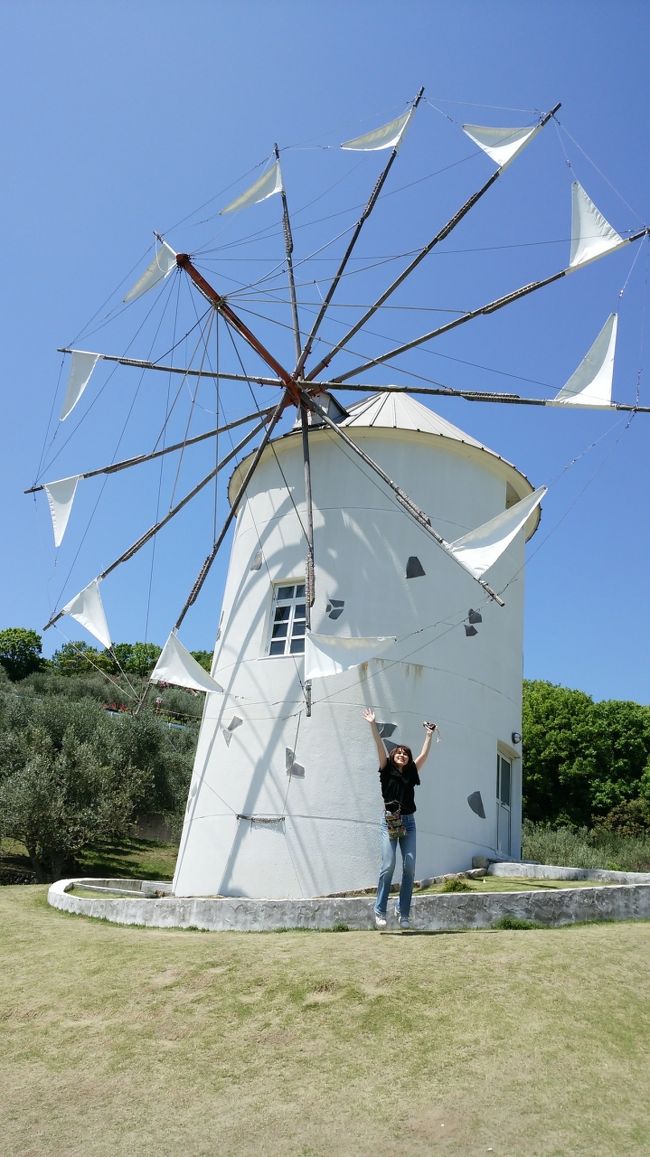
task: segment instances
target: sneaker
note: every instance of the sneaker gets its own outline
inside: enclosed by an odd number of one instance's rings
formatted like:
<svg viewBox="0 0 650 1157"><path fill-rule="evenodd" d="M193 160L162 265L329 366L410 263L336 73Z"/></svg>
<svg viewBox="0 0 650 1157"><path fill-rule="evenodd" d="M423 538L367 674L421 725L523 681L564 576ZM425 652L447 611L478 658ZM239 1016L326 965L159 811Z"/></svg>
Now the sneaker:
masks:
<svg viewBox="0 0 650 1157"><path fill-rule="evenodd" d="M375 912L375 925L377 929L381 929L386 928L387 924L387 920L385 916L384 916L379 913Z"/></svg>
<svg viewBox="0 0 650 1157"><path fill-rule="evenodd" d="M401 917L400 915L399 921L399 925L402 930L408 930L410 927L410 919L407 917Z"/></svg>

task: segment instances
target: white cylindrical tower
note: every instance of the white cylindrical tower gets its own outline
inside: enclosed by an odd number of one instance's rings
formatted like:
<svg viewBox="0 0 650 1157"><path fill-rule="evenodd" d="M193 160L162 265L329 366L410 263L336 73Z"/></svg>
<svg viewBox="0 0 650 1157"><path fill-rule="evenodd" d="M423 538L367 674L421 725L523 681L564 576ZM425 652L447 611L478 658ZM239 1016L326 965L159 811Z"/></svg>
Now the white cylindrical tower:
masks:
<svg viewBox="0 0 650 1157"><path fill-rule="evenodd" d="M524 540L537 528L538 511L488 574L491 586L506 593L502 609L403 510L392 491L328 428L310 431L317 597L310 617L313 632L341 638L395 636L397 641L378 657L340 674L313 680L311 717L306 713L303 666L306 538L303 463L300 433L288 434L268 446L239 510L212 673L225 693L207 695L173 888L175 894L302 898L368 887L377 881L382 806L375 750L361 709L372 705L387 741L408 743L417 755L423 740L422 720L436 719L442 733L423 770L417 793L417 878L467 868L477 852L519 856L521 823L521 761L520 757ZM529 482L515 467L405 394L380 395L354 406L340 425L430 517L432 524L449 542L493 517L533 491ZM232 476L231 494L245 471L244 462ZM468 635L470 609L482 616Z"/></svg>

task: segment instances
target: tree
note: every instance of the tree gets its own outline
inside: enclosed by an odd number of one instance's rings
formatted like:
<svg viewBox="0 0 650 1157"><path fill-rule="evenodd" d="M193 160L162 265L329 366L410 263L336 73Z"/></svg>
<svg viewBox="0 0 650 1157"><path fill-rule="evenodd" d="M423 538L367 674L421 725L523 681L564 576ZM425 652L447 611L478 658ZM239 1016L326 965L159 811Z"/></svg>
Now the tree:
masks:
<svg viewBox="0 0 650 1157"><path fill-rule="evenodd" d="M209 674L211 671L213 656L212 651L200 650L190 652L192 656Z"/></svg>
<svg viewBox="0 0 650 1157"><path fill-rule="evenodd" d="M596 703L584 693L540 681L529 681L524 684L523 716L524 809L527 818L589 827L626 802L644 796L650 783L650 709L632 702L606 701Z"/></svg>
<svg viewBox="0 0 650 1157"><path fill-rule="evenodd" d="M95 672L112 673L115 667L114 661L109 651L100 651L84 641L68 641L53 654L51 662L54 670L62 675L71 676L76 676L88 674Z"/></svg>
<svg viewBox="0 0 650 1157"><path fill-rule="evenodd" d="M97 703L87 699L74 702L55 694L44 699L17 698L3 702L3 725L0 731L0 809L4 835L24 842L38 881L58 878L80 850L105 838L124 835L137 807L151 794L154 780L150 752L138 761L129 756L129 737L123 734L122 721L111 720ZM137 752L141 755L147 745L143 739Z"/></svg>
<svg viewBox="0 0 650 1157"><path fill-rule="evenodd" d="M147 678L152 672L161 653L161 647L153 643L137 642L132 645L130 657L126 666L126 672L143 678Z"/></svg>
<svg viewBox="0 0 650 1157"><path fill-rule="evenodd" d="M20 680L43 666L41 636L31 629L13 627L0 631L0 662L11 680Z"/></svg>
<svg viewBox="0 0 650 1157"><path fill-rule="evenodd" d="M113 660L111 670L116 676L122 672L143 678L147 678L155 666L162 649L157 644L142 642L134 643L117 643L113 645L112 652Z"/></svg>

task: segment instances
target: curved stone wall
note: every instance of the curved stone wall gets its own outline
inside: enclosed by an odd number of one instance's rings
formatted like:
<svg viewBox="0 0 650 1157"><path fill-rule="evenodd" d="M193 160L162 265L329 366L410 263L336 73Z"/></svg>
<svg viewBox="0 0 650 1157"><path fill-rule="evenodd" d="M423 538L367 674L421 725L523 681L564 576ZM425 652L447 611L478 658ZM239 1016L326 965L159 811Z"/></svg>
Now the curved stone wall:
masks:
<svg viewBox="0 0 650 1157"><path fill-rule="evenodd" d="M49 888L48 901L52 906L71 913L104 919L119 924L218 931L269 931L288 928L327 930L343 925L352 930L374 930L373 897L322 897L300 900L155 896L167 886L154 881L138 882L111 880L60 880ZM411 915L413 933L425 933L489 928L505 917L554 927L588 921L650 919L650 877L640 876L641 882L596 887L518 892L453 893L415 896ZM108 887L120 891L133 891L134 895L109 898L68 894L68 889L83 883L94 890ZM387 931L398 930L389 920ZM131 890L122 887L129 883L135 885Z"/></svg>

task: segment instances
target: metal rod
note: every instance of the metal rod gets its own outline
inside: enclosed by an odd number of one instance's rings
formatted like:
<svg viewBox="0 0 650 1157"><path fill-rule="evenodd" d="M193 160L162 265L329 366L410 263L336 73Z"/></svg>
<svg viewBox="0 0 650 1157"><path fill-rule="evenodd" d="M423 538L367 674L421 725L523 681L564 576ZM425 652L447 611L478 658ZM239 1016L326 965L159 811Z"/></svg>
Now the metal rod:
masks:
<svg viewBox="0 0 650 1157"><path fill-rule="evenodd" d="M273 411L273 407L268 407L227 424L150 453L137 456L85 472L79 475L79 479L86 479L103 474L111 474L158 458L175 451L219 435L255 419L265 418L271 415ZM34 493L44 490L45 484L26 489L24 493Z"/></svg>
<svg viewBox="0 0 650 1157"><path fill-rule="evenodd" d="M318 375L330 362L333 358L365 324L430 252L438 244L445 239L496 181L503 171L505 166L500 166L491 176L461 207L456 213L406 267L361 318L307 376L310 380ZM544 127L562 105L558 103L546 114L541 119L537 127L537 131Z"/></svg>
<svg viewBox="0 0 650 1157"><path fill-rule="evenodd" d="M370 383L352 383L346 380L344 388L348 391L365 393L380 392L419 393L423 395L458 397L469 401L537 405L548 405L550 400L530 399L514 394L498 392L459 390L452 387L431 387L382 385ZM102 359L137 368L145 368L195 376L203 376L211 378L247 382L276 387L281 387L283 383L278 378L186 369L179 367L160 365L145 361L103 354ZM309 394L334 390L340 384L340 380L313 381L298 377L295 384L307 390ZM642 413L650 411L649 407L612 403L611 408ZM57 351L65 353L79 352L65 347ZM259 411L260 415L272 413L272 407ZM23 492L30 493L38 491L43 487L33 487ZM248 421L245 417L238 422Z"/></svg>
<svg viewBox="0 0 650 1157"><path fill-rule="evenodd" d="M200 291L214 306L225 319L244 339L277 375L288 390L295 404L299 404L298 394L292 377L286 369L280 364L231 308L224 297L218 294L194 266L189 255L184 253L180 253L175 256L178 266L184 269Z"/></svg>
<svg viewBox="0 0 650 1157"><path fill-rule="evenodd" d="M479 316L494 312L512 302L552 283L566 275L566 269L549 277L527 285L514 292L490 302L464 314L450 322L443 325L368 361L357 365L347 373L339 375L333 380L333 384L340 385L349 377L364 372L369 369L454 329Z"/></svg>
<svg viewBox="0 0 650 1157"><path fill-rule="evenodd" d="M435 387L380 385L367 386L359 383L354 384L346 383L345 390L366 393L370 390L379 393L412 393L460 398L466 401L555 407L554 399L542 399L523 397L516 394L461 390L450 387ZM611 402L608 406L598 407L582 407L589 408L610 409L638 413L650 413L650 407ZM569 404L563 408L571 408Z"/></svg>
<svg viewBox="0 0 650 1157"><path fill-rule="evenodd" d="M294 374L296 378L302 374L307 358L311 351L314 340L351 256L364 224L372 212L391 169L398 155L399 145L395 145L387 162L377 180L366 205L354 228L351 238L328 290L322 302L318 313L307 338L303 352L299 359ZM424 93L424 87L421 87L412 104L409 120L418 106ZM404 124L404 132L409 121Z"/></svg>
<svg viewBox="0 0 650 1157"><path fill-rule="evenodd" d="M327 414L305 391L301 391L305 404L319 415L325 424L333 430L357 456L361 458L390 488L403 508L426 533L430 535L445 552L466 574L473 578L498 605L505 606L504 600L481 578L477 579L454 555L446 541L432 525L429 516L419 508L415 502L391 479L375 460L371 458L331 420Z"/></svg>
<svg viewBox="0 0 650 1157"><path fill-rule="evenodd" d="M306 588L305 611L306 629L311 631L311 609L315 600L314 532L313 523L313 504L309 442L309 428L307 408L301 399L300 410L304 471L304 480L307 526ZM312 688L310 680L306 680L303 688L305 703L306 717L311 718L312 701L311 692Z"/></svg>
<svg viewBox="0 0 650 1157"><path fill-rule="evenodd" d="M135 359L101 353L100 359L135 368L148 369L194 377L201 377L246 382L280 387L284 384L281 379L277 378L230 373L219 371L200 370L162 364L140 359ZM56 352L67 353L84 352L61 346Z"/></svg>
<svg viewBox="0 0 650 1157"><path fill-rule="evenodd" d="M102 580L120 565L135 555L164 526L200 492L215 476L263 427L266 423L266 419L255 426L238 445L195 487L162 519L152 526L121 555L102 572L97 577L98 582ZM61 609L48 622L42 630L46 630L57 622L65 613Z"/></svg>
<svg viewBox="0 0 650 1157"><path fill-rule="evenodd" d="M293 241L287 199L283 181L281 179L281 198L283 213L283 227L289 286L296 356L299 360L301 356L301 341L295 282L292 257L293 251ZM280 165L280 155L277 142L274 147L277 164Z"/></svg>
<svg viewBox="0 0 650 1157"><path fill-rule="evenodd" d="M339 385L352 375L364 372L369 369L456 328L481 315L488 315L578 270L581 266L568 267L550 276L525 285L507 294L464 314L421 336L354 367L349 371L332 379L332 385ZM629 244L649 234L650 228L646 227L624 240L622 244Z"/></svg>
<svg viewBox="0 0 650 1157"><path fill-rule="evenodd" d="M309 432L308 413L305 404L301 401L300 409L304 472L304 479L307 525L306 593L306 627L311 630L311 621L310 610L315 600L314 540L313 513L313 503L310 454L309 447Z"/></svg>
<svg viewBox="0 0 650 1157"><path fill-rule="evenodd" d="M284 410L292 402L287 390L285 394L276 407L264 436L255 454L251 464L236 495L218 538L214 542L211 552L206 558L193 587L174 627L175 631L179 629L187 612L196 600L200 592L227 532L234 518L251 479L275 428Z"/></svg>

